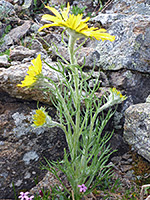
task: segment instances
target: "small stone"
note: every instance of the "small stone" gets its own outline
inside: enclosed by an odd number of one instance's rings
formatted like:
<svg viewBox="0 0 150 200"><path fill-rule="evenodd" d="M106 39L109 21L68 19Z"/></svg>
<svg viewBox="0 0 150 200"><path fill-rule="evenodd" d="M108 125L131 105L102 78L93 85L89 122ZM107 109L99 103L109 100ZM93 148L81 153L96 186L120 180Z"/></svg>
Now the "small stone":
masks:
<svg viewBox="0 0 150 200"><path fill-rule="evenodd" d="M33 2L33 0L25 0L23 5L22 6L23 9L29 9L31 6Z"/></svg>
<svg viewBox="0 0 150 200"><path fill-rule="evenodd" d="M30 161L33 160L37 161L39 158L39 157L35 151L31 151L26 153L25 153L23 157L23 161L24 161L26 165L30 164Z"/></svg>
<svg viewBox="0 0 150 200"><path fill-rule="evenodd" d="M119 163L121 161L122 157L120 156L116 156L112 158L111 157L111 161L114 163Z"/></svg>
<svg viewBox="0 0 150 200"><path fill-rule="evenodd" d="M146 99L146 103L150 103L150 94Z"/></svg>
<svg viewBox="0 0 150 200"><path fill-rule="evenodd" d="M7 66L11 65L10 64L8 61L8 55L2 55L4 56L0 56L0 67Z"/></svg>
<svg viewBox="0 0 150 200"><path fill-rule="evenodd" d="M128 160L131 156L131 154L127 153L125 153L122 157L123 159Z"/></svg>
<svg viewBox="0 0 150 200"><path fill-rule="evenodd" d="M5 40L4 44L8 46L9 45L13 45L11 44L18 42L22 37L23 39L24 34L25 36L26 34L29 30L31 25L31 22L29 21L25 21L23 25L22 23L22 25L17 27L13 29L4 37L4 42Z"/></svg>
<svg viewBox="0 0 150 200"><path fill-rule="evenodd" d="M124 172L126 172L130 170L131 168L132 170L132 165L122 165L121 167L121 171Z"/></svg>
<svg viewBox="0 0 150 200"><path fill-rule="evenodd" d="M19 187L22 183L22 180L18 180L15 184L15 186Z"/></svg>
<svg viewBox="0 0 150 200"><path fill-rule="evenodd" d="M132 181L136 180L136 178L134 174L134 170L131 170L127 171L124 177L130 180L134 180Z"/></svg>
<svg viewBox="0 0 150 200"><path fill-rule="evenodd" d="M29 179L31 176L32 175L28 172L26 172L24 176L24 179Z"/></svg>

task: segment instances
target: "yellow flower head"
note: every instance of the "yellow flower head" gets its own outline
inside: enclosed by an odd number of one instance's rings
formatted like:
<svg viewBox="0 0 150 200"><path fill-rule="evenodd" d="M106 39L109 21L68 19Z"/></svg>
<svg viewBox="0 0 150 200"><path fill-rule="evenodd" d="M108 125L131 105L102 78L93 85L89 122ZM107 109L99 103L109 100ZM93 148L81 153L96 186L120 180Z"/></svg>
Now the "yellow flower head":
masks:
<svg viewBox="0 0 150 200"><path fill-rule="evenodd" d="M36 110L36 114L34 116L33 114L33 119L34 121L33 120L34 125L38 127L38 126L42 126L46 121L46 115L45 110L42 106L40 109Z"/></svg>
<svg viewBox="0 0 150 200"><path fill-rule="evenodd" d="M54 7L44 6L51 11L55 16L54 16L47 14L43 15L42 19L47 20L53 22L52 24L46 24L39 29L40 32L42 29L54 26L60 26L66 28L71 35L72 33L72 31L77 34L78 34L78 38L82 36L87 37L94 38L97 40L108 40L113 41L115 40L115 36L111 36L110 34L106 33L106 31L105 29L101 29L95 28L94 27L88 28L88 26L86 22L91 18L87 17L84 19L82 19L83 15L84 14L79 14L76 16L73 14L69 14L70 8L69 2L67 5L67 9L63 11L61 9L61 13L59 13Z"/></svg>
<svg viewBox="0 0 150 200"><path fill-rule="evenodd" d="M31 61L33 65L29 66L29 70L27 72L28 76L27 74L23 81L20 82L23 84L19 84L16 86L25 87L29 87L35 83L37 79L37 77L36 76L40 74L42 71L42 66L41 55L39 54L36 59L34 59Z"/></svg>
<svg viewBox="0 0 150 200"><path fill-rule="evenodd" d="M121 94L122 93L115 88L111 88L109 90L110 94L109 94L107 98L106 96L107 102L107 103L109 106L109 107L114 105L122 103L123 101L127 99L127 97Z"/></svg>
<svg viewBox="0 0 150 200"><path fill-rule="evenodd" d="M120 98L121 101L124 101L127 97L121 94L122 93L115 88L113 88L112 91L114 98Z"/></svg>

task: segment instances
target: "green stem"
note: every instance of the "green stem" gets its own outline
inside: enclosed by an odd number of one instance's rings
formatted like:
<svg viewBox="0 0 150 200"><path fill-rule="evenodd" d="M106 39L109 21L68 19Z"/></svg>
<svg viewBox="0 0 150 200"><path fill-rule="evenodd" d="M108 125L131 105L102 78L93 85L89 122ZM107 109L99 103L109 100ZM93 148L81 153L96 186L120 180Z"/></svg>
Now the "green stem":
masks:
<svg viewBox="0 0 150 200"><path fill-rule="evenodd" d="M68 48L69 46L68 51L69 49L70 62L72 65L77 64L77 63L74 53L74 46L76 41L76 37L75 37L71 35L70 35L69 39L69 43Z"/></svg>
<svg viewBox="0 0 150 200"><path fill-rule="evenodd" d="M76 40L76 37L72 35L70 35L69 40L69 51L70 61L72 69L74 85L75 89L74 93L75 97L75 102L74 102L76 110L75 123L75 127L73 134L73 138L74 148L72 154L73 152L72 159L74 160L77 156L78 142L79 136L80 120L80 103L81 105L80 99L81 99L79 87L79 77L78 68L76 67L77 63L75 56L74 49L75 44Z"/></svg>

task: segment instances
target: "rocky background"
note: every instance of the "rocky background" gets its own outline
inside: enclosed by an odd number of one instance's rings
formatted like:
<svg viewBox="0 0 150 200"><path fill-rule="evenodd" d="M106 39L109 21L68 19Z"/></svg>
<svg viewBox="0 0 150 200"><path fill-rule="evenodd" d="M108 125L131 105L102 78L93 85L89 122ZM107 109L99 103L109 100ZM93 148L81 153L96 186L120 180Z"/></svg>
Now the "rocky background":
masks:
<svg viewBox="0 0 150 200"><path fill-rule="evenodd" d="M41 15L47 11L40 0L35 1L31 0L0 0L0 104L0 199L14 198L13 184L17 192L23 189L28 190L30 189L45 176L46 172L40 170L40 163L44 163L44 158L55 160L63 157L63 149L66 145L65 137L62 131L57 128L48 129L40 128L35 129L31 126L32 122L32 115L37 107L37 100L42 105L47 105L49 114L57 121L56 111L50 104L49 99L49 95L36 90L20 88L16 86L24 77L30 65L30 61L40 53L47 62L54 66L59 58L59 54L55 52L52 44L55 43L60 53L68 60L67 50L61 41L61 36L62 28L51 28L38 33L38 28L42 26ZM131 165L132 161L131 156L127 151L131 150L138 153L150 163L150 0L115 0L103 1L104 7L100 10L100 1L84 0L69 1L72 5L78 5L81 9L86 5L85 16L90 14L92 16L88 26L96 26L106 28L110 34L115 35L116 39L113 43L109 41L90 41L89 39L79 52L79 64L83 65L84 57L86 57L85 70L88 73L95 63L96 68L93 74L93 79L99 77L102 88L115 87L128 97L126 101L119 106L111 123L111 129L115 129L115 133L111 141L112 148L119 150L112 159L112 162L119 166L127 178L131 179L135 179ZM55 82L59 82L58 75L44 65L43 69L43 73L52 78ZM54 5L59 8L68 1L52 0L50 5ZM79 45L83 40L79 40Z"/></svg>

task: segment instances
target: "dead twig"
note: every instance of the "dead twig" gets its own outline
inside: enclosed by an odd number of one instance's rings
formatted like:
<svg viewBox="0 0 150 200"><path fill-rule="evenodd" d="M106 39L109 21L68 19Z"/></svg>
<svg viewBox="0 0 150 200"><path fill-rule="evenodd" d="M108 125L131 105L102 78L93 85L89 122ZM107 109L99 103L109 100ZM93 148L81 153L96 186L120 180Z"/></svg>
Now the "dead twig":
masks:
<svg viewBox="0 0 150 200"><path fill-rule="evenodd" d="M112 0L108 0L101 11L101 13L106 10L106 8L114 1Z"/></svg>

